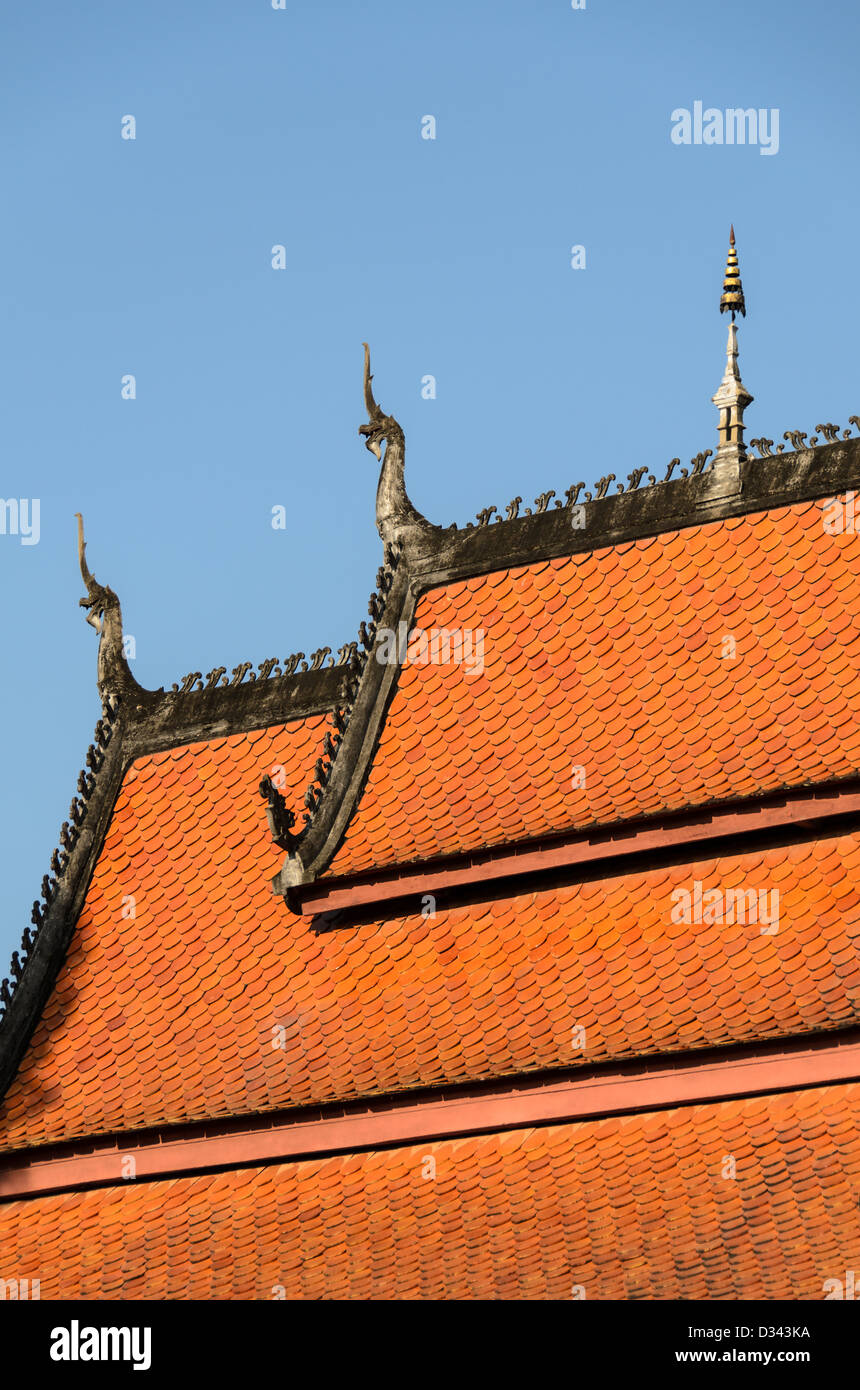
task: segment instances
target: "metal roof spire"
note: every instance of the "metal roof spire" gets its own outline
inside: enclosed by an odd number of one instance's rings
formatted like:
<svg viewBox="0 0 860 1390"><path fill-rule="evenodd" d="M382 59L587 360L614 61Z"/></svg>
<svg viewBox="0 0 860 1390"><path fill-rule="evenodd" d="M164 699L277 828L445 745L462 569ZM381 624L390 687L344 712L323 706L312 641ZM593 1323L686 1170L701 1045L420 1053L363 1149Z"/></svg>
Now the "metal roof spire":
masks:
<svg viewBox="0 0 860 1390"><path fill-rule="evenodd" d="M730 311L734 323L736 311L745 317L745 303L739 268L738 259L735 247L734 229L732 224L730 228L730 242L720 304L720 313Z"/></svg>
<svg viewBox="0 0 860 1390"><path fill-rule="evenodd" d="M726 368L721 384L712 399L719 411L719 445L714 462L715 468L724 463L738 464L746 458L743 436L744 426L743 415L745 409L754 399L742 383L737 361L738 357L737 330L734 317L738 311L745 317L745 304L735 245L733 225L730 232L730 243L720 305L720 313L730 311L732 317L728 333Z"/></svg>

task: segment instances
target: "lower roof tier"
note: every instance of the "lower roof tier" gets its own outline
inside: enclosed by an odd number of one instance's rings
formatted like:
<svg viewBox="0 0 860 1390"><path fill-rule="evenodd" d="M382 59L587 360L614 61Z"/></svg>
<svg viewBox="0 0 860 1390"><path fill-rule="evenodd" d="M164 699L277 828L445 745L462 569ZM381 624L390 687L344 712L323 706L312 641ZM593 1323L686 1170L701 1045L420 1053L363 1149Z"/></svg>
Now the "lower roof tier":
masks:
<svg viewBox="0 0 860 1390"><path fill-rule="evenodd" d="M0 1238L6 1279L38 1279L43 1299L548 1299L821 1300L841 1286L860 1251L860 1084L847 1084L648 1113L270 1166L76 1192L0 1205Z"/></svg>

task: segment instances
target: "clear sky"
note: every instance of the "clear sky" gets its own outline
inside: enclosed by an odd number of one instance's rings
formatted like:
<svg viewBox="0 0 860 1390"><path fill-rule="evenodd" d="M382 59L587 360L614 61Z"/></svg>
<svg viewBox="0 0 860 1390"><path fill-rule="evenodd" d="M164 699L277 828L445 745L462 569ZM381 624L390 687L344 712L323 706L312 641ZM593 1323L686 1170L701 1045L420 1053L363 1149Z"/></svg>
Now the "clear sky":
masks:
<svg viewBox="0 0 860 1390"><path fill-rule="evenodd" d="M382 552L373 521L377 463L360 443L362 339L371 341L377 399L406 429L409 494L431 521L465 524L479 508L644 465L661 476L669 459L716 446L716 412L710 400L723 374L726 324L717 311L730 222L734 221L749 315L739 331L749 433L772 436L860 413L857 243L860 10L846 0L724 0L717 6L681 0L591 0L575 11L568 0L284 0L148 0L4 5L0 29L2 164L0 394L3 498L40 499L39 544L1 535L4 791L0 829L0 974L28 919L97 720L96 637L80 611L74 512L85 513L90 567L119 594L141 684L167 688L184 674L352 640ZM672 112L705 107L778 111L779 146L672 143ZM272 530L272 507L286 507L287 528ZM136 377L136 400L121 398L124 375ZM436 399L421 399L424 376L436 377ZM571 268L571 246L585 247L585 268ZM124 116L135 117L135 140L120 138ZM435 117L436 140L422 139L423 117ZM285 269L271 268L274 245L285 246Z"/></svg>

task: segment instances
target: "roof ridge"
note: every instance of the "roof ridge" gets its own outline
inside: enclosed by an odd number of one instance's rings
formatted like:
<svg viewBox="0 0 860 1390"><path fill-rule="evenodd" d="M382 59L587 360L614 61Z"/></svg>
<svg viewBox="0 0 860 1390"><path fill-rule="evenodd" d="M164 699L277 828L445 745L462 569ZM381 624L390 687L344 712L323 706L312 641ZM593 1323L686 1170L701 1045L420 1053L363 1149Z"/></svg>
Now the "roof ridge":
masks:
<svg viewBox="0 0 860 1390"><path fill-rule="evenodd" d="M227 679L227 668L223 666L215 667L205 675L199 671L191 671L181 678L181 683L174 682L168 692L162 687L155 691L144 691L148 695L182 695L206 693L216 689L236 688L240 685L279 679L330 669L349 664L351 648L356 644L345 644L338 649L336 660L331 655L333 649L327 646L317 649L308 656L302 651L292 653L286 658L270 658L258 663L254 675L255 662L243 662L231 669L232 680Z"/></svg>
<svg viewBox="0 0 860 1390"><path fill-rule="evenodd" d="M825 435L823 445L817 433L812 435L807 446L807 434L796 430L788 430L783 433L783 439L791 442L792 448L789 452L799 451L807 448L826 447L827 444L854 439L849 428L839 434L840 426L832 423L820 423L815 426L815 430ZM759 458L772 457L774 453L781 456L785 449L785 444L779 444L772 453L774 441L765 437L750 440L750 446L756 448ZM860 434L860 417L853 415L849 417L849 424L854 424Z"/></svg>
<svg viewBox="0 0 860 1390"><path fill-rule="evenodd" d="M346 688L346 699L342 709L333 711L331 723L335 731L334 738L328 731L323 742L321 756L315 761L314 774L305 793L304 803L308 812L304 818L306 832L310 827L314 815L319 809L353 712L363 672L371 652L375 646L379 622L384 615L401 551L400 546L388 542L385 546L383 565L377 569L375 589L371 592L368 603L369 627L363 619L358 628L358 642L351 643L350 679Z"/></svg>
<svg viewBox="0 0 860 1390"><path fill-rule="evenodd" d="M293 652L285 658L274 657L257 662L241 662L231 670L229 679L226 666L215 666L205 675L200 671L190 671L167 690L162 686L155 690L142 687L133 676L125 654L120 601L113 589L97 583L87 566L83 519L80 513L76 513L78 521L78 550L81 573L88 592L79 604L87 610L87 621L99 635L98 666L98 686L103 704L108 700L122 697L126 699L130 719L153 714L159 704L169 702L172 709L175 696L184 697L266 682L292 678L350 665L355 644L347 643L340 647L334 659L330 646L320 646L307 657L304 651Z"/></svg>
<svg viewBox="0 0 860 1390"><path fill-rule="evenodd" d="M534 500L535 512L528 506L523 513L524 517L542 514L548 510L550 500L556 498L553 506L557 509L566 509L604 499L616 477L613 472L598 479L593 486L595 491L586 490L581 504L578 497L586 485L581 481L568 487L565 492L565 503L557 498L555 490L551 489L540 494ZM669 462L665 477L658 481L644 466L631 471L627 476L629 486L626 490L623 484L618 484L615 495L637 491L644 492L653 486L660 487L671 480L674 469L680 466L680 457L675 457ZM475 515L479 527L517 520L520 516L519 508L523 500L522 496L517 496L507 503L504 518L494 504L484 508ZM691 461L692 477L712 470L713 463L706 467L707 461L712 455L712 450L708 449L696 455ZM455 522L445 529L452 531L477 529L474 522L469 522L460 529ZM687 479L689 470L681 468L681 479ZM647 472L648 481L643 488L639 486ZM492 523L493 513L497 513L497 523Z"/></svg>
<svg viewBox="0 0 860 1390"><path fill-rule="evenodd" d="M659 488L667 483L682 481L713 472L715 464L711 449L695 454L690 461L690 468L681 467L680 457L674 457L668 464L665 476L659 480L644 467L638 467L627 474L628 487L618 483L615 495L643 494L654 487ZM850 429L840 430L840 426L830 423L815 425L818 434L813 434L807 443L807 433L796 430L786 430L782 438L792 444L789 454L854 439ZM565 490L565 503L557 498L553 507L566 509L606 499L610 486L616 479L614 472L597 479L593 491L586 490L580 504L579 497L585 487L584 482L578 482ZM493 504L476 513L477 528L473 521L460 528L453 522L446 531L465 531L519 519L522 496L517 496L506 505L504 517ZM750 440L750 447L755 448L760 459L784 455L785 443L774 446L774 440L765 437ZM555 489L550 489L534 498L535 512L526 507L523 516L540 515L548 510L550 500L556 497ZM852 415L848 420L860 430L860 416ZM640 486L642 478L647 474L649 479L644 486ZM680 475L672 477L676 467ZM491 521L496 512L496 522Z"/></svg>
<svg viewBox="0 0 860 1390"><path fill-rule="evenodd" d="M291 888L316 878L337 851L350 818L357 807L376 752L385 717L400 674L402 659L381 658L381 642L385 638L390 651L391 637L405 636L414 614L417 597L413 573L403 561L401 551L393 547L387 551L387 564L377 573L381 583L368 604L372 620L369 628L361 622L362 646L347 692L346 706L335 711L332 720L337 738L327 733L322 755L315 764L315 777L304 796L308 813L302 833L281 842L288 852L280 873L272 882L273 892L289 897Z"/></svg>
<svg viewBox="0 0 860 1390"><path fill-rule="evenodd" d="M264 777L259 785L259 794L267 800L267 814L273 841L288 852L288 864L297 865L313 853L314 831L318 823L325 824L321 812L333 807L336 816L340 803L329 789L342 764L341 749L356 740L347 738L356 702L365 687L364 676L378 637L383 630L381 624L393 603L399 614L402 608L402 594L392 596L403 547L393 542L386 542L384 549L383 565L377 569L375 589L370 594L367 610L370 622L362 620L358 629L358 640L341 650L350 652L346 665L349 675L342 692L343 698L331 713L331 729L327 730L314 766L314 774L305 792L303 830L297 835L291 834L296 818L269 777ZM365 722L359 732L360 746L366 746L369 729Z"/></svg>
<svg viewBox="0 0 860 1390"><path fill-rule="evenodd" d="M79 774L77 782L77 795L72 798L68 820L63 822L50 862L51 873L42 877L41 898L34 901L31 914L32 932L28 926L22 935L20 960L18 951L13 951L9 977L0 980L0 1037L2 1037L11 1017L12 1005L27 974L27 969L64 884L95 793L100 788L108 747L114 736L114 726L119 715L120 701L118 697L109 697L105 703L103 715L95 726L93 743L88 747L84 767Z"/></svg>

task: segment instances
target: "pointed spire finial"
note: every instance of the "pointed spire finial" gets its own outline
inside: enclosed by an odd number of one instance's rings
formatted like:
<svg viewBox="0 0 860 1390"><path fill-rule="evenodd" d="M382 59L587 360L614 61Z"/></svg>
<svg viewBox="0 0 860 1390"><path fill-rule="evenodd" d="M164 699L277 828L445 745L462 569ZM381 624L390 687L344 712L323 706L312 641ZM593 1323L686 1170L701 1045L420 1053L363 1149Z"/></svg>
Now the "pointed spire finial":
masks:
<svg viewBox="0 0 860 1390"><path fill-rule="evenodd" d="M731 311L733 323L737 312L745 317L745 303L735 243L733 223L730 228L730 242L720 302L720 313Z"/></svg>
<svg viewBox="0 0 860 1390"><path fill-rule="evenodd" d="M715 468L726 460L735 468L746 458L744 443L744 410L754 399L743 385L738 366L738 346L735 316L738 311L745 317L745 303L735 247L734 227L730 227L730 244L719 312L731 311L727 348L726 367L720 387L712 399L719 411L719 445L714 464Z"/></svg>

